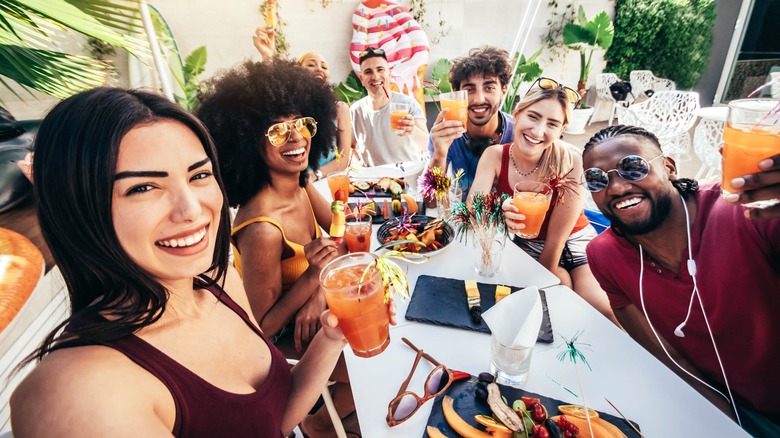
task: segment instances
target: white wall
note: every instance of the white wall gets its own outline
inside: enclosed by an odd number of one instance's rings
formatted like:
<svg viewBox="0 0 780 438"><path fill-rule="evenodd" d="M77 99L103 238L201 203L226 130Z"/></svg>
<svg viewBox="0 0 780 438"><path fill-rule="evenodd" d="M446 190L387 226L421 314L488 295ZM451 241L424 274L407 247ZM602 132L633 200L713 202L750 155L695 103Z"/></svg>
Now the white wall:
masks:
<svg viewBox="0 0 780 438"><path fill-rule="evenodd" d="M210 76L220 69L229 67L246 58L258 59L251 40L255 27L263 22L258 11L259 1L233 0L154 0L149 2L158 8L172 29L181 52L185 55L204 43L209 54L204 77ZM425 21L434 29L427 29L429 38L436 34L440 15L450 29L449 34L436 44L431 44L431 64L441 57L452 58L466 54L470 48L490 44L510 50L524 12L532 0L427 0ZM350 70L348 51L352 31L351 20L353 12L360 2L356 0L332 0L325 9L318 0L279 0L281 15L288 24L285 29L293 57L309 51L320 51L330 62L333 82L345 80ZM544 74L574 87L578 77L579 59L575 53L570 53L564 63L543 61ZM48 99L41 103L20 104L4 90L0 90L0 98L19 119L34 117L50 106L52 101ZM541 36L545 33L549 11L546 0L542 0L525 52L528 56L541 47ZM614 6L610 0L580 0L588 17L603 9L614 15ZM604 65L599 52L595 57L591 82ZM126 77L120 80L119 85L127 85ZM401 0L402 4L409 6L407 1Z"/></svg>

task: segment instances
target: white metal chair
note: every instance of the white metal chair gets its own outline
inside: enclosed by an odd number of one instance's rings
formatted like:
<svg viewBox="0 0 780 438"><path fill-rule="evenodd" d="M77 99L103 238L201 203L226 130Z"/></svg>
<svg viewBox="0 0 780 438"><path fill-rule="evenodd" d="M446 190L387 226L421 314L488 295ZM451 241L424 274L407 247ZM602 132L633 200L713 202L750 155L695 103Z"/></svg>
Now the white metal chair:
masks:
<svg viewBox="0 0 780 438"><path fill-rule="evenodd" d="M346 432L329 391L328 387L336 382L329 382L327 386L323 390L321 395L323 399L325 407L327 410L336 432L337 438L347 438ZM291 366L297 364L298 360L288 358L287 361ZM303 434L297 426L294 431L297 436L303 437Z"/></svg>
<svg viewBox="0 0 780 438"><path fill-rule="evenodd" d="M608 126L612 126L613 120L617 115L618 107L627 107L631 100L633 100L631 92L628 94L625 100L616 100L610 89L611 85L621 80L615 73L601 73L596 76L596 89L598 97L612 103L611 107ZM589 123L593 123L593 117Z"/></svg>
<svg viewBox="0 0 780 438"><path fill-rule="evenodd" d="M704 182L718 181L721 177L721 158L720 148L724 145L723 136L723 131L724 123L721 121L704 119L699 122L694 131L694 139L693 141L694 151L701 162L694 179Z"/></svg>
<svg viewBox="0 0 780 438"><path fill-rule="evenodd" d="M673 156L678 162L689 157L690 152L691 140L688 132L692 127L696 119L696 112L699 108L699 96L697 92L677 91L657 91L649 99L629 106L623 113L619 123L627 125L639 126L655 134L658 138L665 155Z"/></svg>
<svg viewBox="0 0 780 438"><path fill-rule="evenodd" d="M635 96L639 96L647 90L651 90L654 92L666 90L671 91L675 90L676 86L675 82L669 79L661 78L656 77L650 70L635 70L630 72L629 79L632 86L632 90Z"/></svg>

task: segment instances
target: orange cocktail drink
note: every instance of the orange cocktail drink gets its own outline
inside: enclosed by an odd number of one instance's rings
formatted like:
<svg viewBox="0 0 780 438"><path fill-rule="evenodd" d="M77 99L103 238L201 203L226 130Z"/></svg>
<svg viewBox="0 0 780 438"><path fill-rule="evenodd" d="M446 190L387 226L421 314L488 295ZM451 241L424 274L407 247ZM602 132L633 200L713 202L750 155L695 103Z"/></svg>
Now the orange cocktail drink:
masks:
<svg viewBox="0 0 780 438"><path fill-rule="evenodd" d="M550 204L552 193L552 189L546 184L540 182L530 181L525 181L516 183L514 189L514 194L512 202L519 212L525 216L523 223L526 226L516 234L523 239L532 239L537 237L540 231Z"/></svg>
<svg viewBox="0 0 780 438"><path fill-rule="evenodd" d="M349 191L350 180L346 171L341 171L339 172L335 172L328 174L327 179L328 186L333 200L335 200L335 194L340 188L348 197Z"/></svg>
<svg viewBox="0 0 780 438"><path fill-rule="evenodd" d="M410 105L403 103L390 103L390 114L391 130L395 131L401 129L399 122L399 120L409 114L410 110Z"/></svg>
<svg viewBox="0 0 780 438"><path fill-rule="evenodd" d="M359 357L370 357L380 354L390 344L388 307L385 301L385 289L380 275L375 265L376 256L369 253L353 253L339 257L324 267L320 275L320 283L330 310L339 319L339 324L354 354Z"/></svg>
<svg viewBox="0 0 780 438"><path fill-rule="evenodd" d="M365 252L369 252L370 248L372 228L372 218L368 215L359 215L353 214L347 216L346 221L345 236L344 234L349 253Z"/></svg>
<svg viewBox="0 0 780 438"><path fill-rule="evenodd" d="M756 99L745 99L730 102L728 119L724 131L724 142L722 164L723 173L722 190L724 194L735 193L741 191L732 187L731 183L732 179L746 175L759 172L758 163L765 159L780 153L780 115L771 116L767 114L778 104L778 100Z"/></svg>
<svg viewBox="0 0 780 438"><path fill-rule="evenodd" d="M449 110L445 114L445 120L455 120L460 121L465 129L468 121L468 94L466 90L443 93L440 97L440 101L442 110L446 108Z"/></svg>

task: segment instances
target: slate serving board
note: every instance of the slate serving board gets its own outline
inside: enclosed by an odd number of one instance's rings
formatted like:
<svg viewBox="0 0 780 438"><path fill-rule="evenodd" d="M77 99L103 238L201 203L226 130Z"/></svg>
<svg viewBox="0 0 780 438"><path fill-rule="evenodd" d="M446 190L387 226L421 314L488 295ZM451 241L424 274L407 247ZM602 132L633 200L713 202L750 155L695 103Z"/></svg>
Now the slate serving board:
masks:
<svg viewBox="0 0 780 438"><path fill-rule="evenodd" d="M387 199L388 204L388 210L389 216L386 220L383 216L381 212L383 207L384 199L380 200L374 199L375 203L379 209L379 213L372 217L372 224L382 224L390 219L396 218L397 216L392 210L390 203L391 203L391 199ZM354 212L357 206L358 202L348 202L350 209ZM424 205L423 201L417 201L418 212L423 211ZM402 206L405 208L407 207L407 201L401 201Z"/></svg>
<svg viewBox="0 0 780 438"><path fill-rule="evenodd" d="M492 415L489 406L484 402L476 400L475 391L477 384L477 377L455 382L444 393L436 398L427 425L437 428L448 437L459 436L449 425L443 415L442 404L444 395L448 395L454 399L454 406L457 413L467 422L473 426L481 428L474 419L476 414ZM560 414L557 407L561 405L572 404L531 392L503 385L499 385L502 394L510 405L516 400L523 396L539 398L541 404L545 406L550 417ZM638 438L639 436L622 418L607 414L599 411L599 417L618 427L628 438ZM637 423L632 422L636 428L641 430ZM423 438L428 437L427 433L423 432Z"/></svg>
<svg viewBox="0 0 780 438"><path fill-rule="evenodd" d="M352 178L350 183L357 181L363 181L368 183L372 186L368 190L364 191L356 190L348 195L351 197L390 198L392 197L392 192L374 188L374 184L381 180L382 178L367 179L359 178ZM407 193L408 181L407 183L403 177L399 178L390 178L392 179L396 179L404 182L402 193Z"/></svg>
<svg viewBox="0 0 780 438"><path fill-rule="evenodd" d="M490 334L490 330L483 320L478 324L473 323L468 309L464 281L460 280L424 275L420 275L417 280L405 317L408 320L481 332ZM543 317L537 341L551 344L554 340L549 314L545 291L539 289L543 311ZM477 283L480 294L483 313L495 304L495 284ZM508 285L513 291L521 287Z"/></svg>

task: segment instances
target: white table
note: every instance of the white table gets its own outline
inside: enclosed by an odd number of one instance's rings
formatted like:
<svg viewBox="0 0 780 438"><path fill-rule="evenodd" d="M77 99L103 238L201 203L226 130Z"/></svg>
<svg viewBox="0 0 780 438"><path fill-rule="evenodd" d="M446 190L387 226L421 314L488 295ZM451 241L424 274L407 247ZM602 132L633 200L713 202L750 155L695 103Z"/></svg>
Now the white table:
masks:
<svg viewBox="0 0 780 438"><path fill-rule="evenodd" d="M529 379L523 389L571 403L583 403L550 379L581 395L573 365L569 362L560 362L556 357L561 350L562 336L570 337L579 330L585 330L578 340L592 345L580 347L594 371L589 371L582 364L578 365L588 406L618 416L603 398L608 398L629 418L638 423L646 437L721 436L735 437L748 435L675 374L648 353L567 287L556 286L546 289L551 321L556 338L553 344L537 344L533 354ZM347 347L346 356L358 417L364 437L421 437L434 401L429 401L409 420L393 428L386 426L387 403L395 396L412 365L416 353L400 340L403 336L446 366L476 375L489 367L490 337L486 334L418 323L410 323L390 329L391 343L385 352L370 359L356 358ZM422 394L423 381L432 367L423 359L408 389Z"/></svg>

